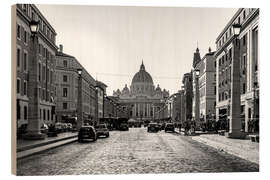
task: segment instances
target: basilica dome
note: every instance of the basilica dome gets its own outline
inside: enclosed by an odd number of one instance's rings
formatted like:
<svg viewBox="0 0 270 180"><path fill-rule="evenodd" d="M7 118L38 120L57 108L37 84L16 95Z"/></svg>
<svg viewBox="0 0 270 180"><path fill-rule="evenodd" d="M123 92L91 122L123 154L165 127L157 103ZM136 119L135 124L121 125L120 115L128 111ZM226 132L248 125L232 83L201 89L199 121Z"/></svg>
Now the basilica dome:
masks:
<svg viewBox="0 0 270 180"><path fill-rule="evenodd" d="M132 84L138 83L142 83L153 84L153 81L151 76L145 69L145 67L142 61L142 64L141 64L139 72L137 72L134 76L132 80Z"/></svg>

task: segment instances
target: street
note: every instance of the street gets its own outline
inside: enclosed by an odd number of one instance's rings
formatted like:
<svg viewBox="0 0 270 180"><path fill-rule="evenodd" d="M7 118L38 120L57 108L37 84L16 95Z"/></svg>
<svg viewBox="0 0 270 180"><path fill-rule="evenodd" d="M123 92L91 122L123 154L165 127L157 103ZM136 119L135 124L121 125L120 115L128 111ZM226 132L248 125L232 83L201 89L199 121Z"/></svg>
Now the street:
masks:
<svg viewBox="0 0 270 180"><path fill-rule="evenodd" d="M259 171L259 165L219 151L193 140L189 136L184 136L174 133L166 133L163 131L156 133L147 133L146 128L130 128L129 131L110 131L110 138L101 138L94 142L77 143L77 142L22 159L17 162L17 175L71 175L94 174L127 174L150 173L176 173L199 172L255 172Z"/></svg>

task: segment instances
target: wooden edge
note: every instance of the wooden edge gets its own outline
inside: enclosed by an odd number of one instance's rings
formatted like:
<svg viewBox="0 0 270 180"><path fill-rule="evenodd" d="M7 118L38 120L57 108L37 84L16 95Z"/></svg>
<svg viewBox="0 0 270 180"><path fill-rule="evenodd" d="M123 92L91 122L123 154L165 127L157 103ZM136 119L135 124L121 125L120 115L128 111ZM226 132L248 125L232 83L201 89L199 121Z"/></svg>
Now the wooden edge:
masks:
<svg viewBox="0 0 270 180"><path fill-rule="evenodd" d="M17 145L16 138L16 130L17 132L16 125L16 79L16 53L16 4L11 6L11 173L15 175L16 175L16 163L17 165L16 157L16 143Z"/></svg>

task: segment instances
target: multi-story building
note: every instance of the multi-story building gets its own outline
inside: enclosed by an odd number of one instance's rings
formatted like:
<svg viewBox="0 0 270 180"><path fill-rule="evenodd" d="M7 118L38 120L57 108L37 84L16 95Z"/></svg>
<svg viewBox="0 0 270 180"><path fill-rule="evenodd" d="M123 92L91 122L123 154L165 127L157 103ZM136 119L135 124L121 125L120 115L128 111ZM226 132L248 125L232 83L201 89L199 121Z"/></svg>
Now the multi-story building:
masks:
<svg viewBox="0 0 270 180"><path fill-rule="evenodd" d="M16 7L16 83L17 113L17 127L19 127L23 124L27 124L30 118L35 121L39 121L40 125L44 123L48 124L53 123L55 115L54 112L55 104L54 100L55 94L54 76L55 66L55 56L57 49L55 42L56 33L54 29L51 25L34 4L17 4ZM39 29L35 36L38 39L33 40L30 28L30 22L34 20L39 22ZM31 99L36 99L32 101ZM35 61L35 63L31 62Z"/></svg>
<svg viewBox="0 0 270 180"><path fill-rule="evenodd" d="M106 96L104 99L104 117L107 118L112 117L116 117L116 103L117 103L115 99L113 98L115 97L110 96Z"/></svg>
<svg viewBox="0 0 270 180"><path fill-rule="evenodd" d="M180 123L181 115L181 96L180 91L169 97L167 101L168 111L168 116L172 121L172 122L176 123Z"/></svg>
<svg viewBox="0 0 270 180"><path fill-rule="evenodd" d="M113 96L119 97L119 102L124 111L129 110L129 117L139 121L150 121L154 119L162 119L167 117L167 110L165 107L165 101L168 96L169 98L169 92L164 89L162 91L158 84L156 88L155 87L151 75L147 72L142 61L139 72L134 75L130 89L126 85L121 92L119 89L113 92Z"/></svg>
<svg viewBox="0 0 270 180"><path fill-rule="evenodd" d="M199 89L199 77L196 73L200 68L201 63L201 59L200 54L198 46L195 53L194 52L193 61L192 79L192 88L193 92L192 103L192 119L196 121L197 122L199 122L200 118L200 106Z"/></svg>
<svg viewBox="0 0 270 180"><path fill-rule="evenodd" d="M236 57L240 59L240 84L237 86L240 88L241 96L241 109L242 129L248 132L248 125L250 120L255 120L259 118L259 98L258 94L259 88L259 70L258 66L259 56L258 52L259 46L258 40L259 13L259 9L255 8L240 8L231 19L219 35L216 40L216 47L217 49L215 54L216 62L216 84L217 90L216 103L217 101L216 110L216 116L217 120L224 119L229 119L230 115L231 79L232 59L234 59L233 54L233 41L234 37L232 31L233 31L232 26L234 24L241 24L241 30L239 36L238 36L240 44L240 57Z"/></svg>
<svg viewBox="0 0 270 180"><path fill-rule="evenodd" d="M191 120L192 118L192 98L193 94L192 83L192 72L188 72L190 73L185 73L183 79L182 78L183 88L184 97L183 100L184 106L183 111L184 117L184 121Z"/></svg>
<svg viewBox="0 0 270 180"><path fill-rule="evenodd" d="M200 105L199 104L200 117L200 121L205 122L210 119L214 119L215 115L216 107L216 69L215 58L214 56L215 52L211 52L211 48L209 48L209 50L201 60L199 64L198 69L200 70L198 86L199 86L199 95L200 101L199 99Z"/></svg>
<svg viewBox="0 0 270 180"><path fill-rule="evenodd" d="M96 81L97 96L97 100L98 106L97 104L97 109L98 113L97 111L98 118L103 118L104 116L104 101L106 93L106 87L108 86L103 83L99 81Z"/></svg>
<svg viewBox="0 0 270 180"><path fill-rule="evenodd" d="M63 47L64 46L60 45L60 49L56 55L56 74L55 78L56 78L55 84L56 88L56 107L57 121L64 122L70 122L75 123L75 121L77 114L78 87L78 79L79 77L77 69L82 69L82 103L83 118L84 122L88 122L93 123L97 120L97 97L96 82L92 76L83 67L76 58L63 52Z"/></svg>
<svg viewBox="0 0 270 180"><path fill-rule="evenodd" d="M185 106L183 105L185 105L184 96L185 98L184 94L184 90L182 89L178 91L179 95L178 97L179 97L180 104L180 108L179 112L180 114L180 118L179 116L180 120L179 119L180 123L183 123L185 120L185 112L184 114L185 110Z"/></svg>

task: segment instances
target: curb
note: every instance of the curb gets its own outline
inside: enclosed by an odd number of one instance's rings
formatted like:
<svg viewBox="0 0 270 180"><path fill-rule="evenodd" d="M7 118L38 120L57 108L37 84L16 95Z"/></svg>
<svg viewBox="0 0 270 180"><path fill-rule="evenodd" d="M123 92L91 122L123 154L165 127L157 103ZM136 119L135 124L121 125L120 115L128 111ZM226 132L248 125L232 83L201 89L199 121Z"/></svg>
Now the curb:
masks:
<svg viewBox="0 0 270 180"><path fill-rule="evenodd" d="M45 151L51 149L65 145L72 143L77 141L77 136L75 137L70 137L63 139L65 140L61 139L56 142L52 143L51 143L44 145L33 148L19 152L17 152L17 160L25 158Z"/></svg>
<svg viewBox="0 0 270 180"><path fill-rule="evenodd" d="M40 143L29 145L27 145L19 148L18 147L16 151L17 153L20 152L35 148L43 146L54 143L65 140L77 137L77 135L72 135L70 136L57 139L55 139L48 141Z"/></svg>

